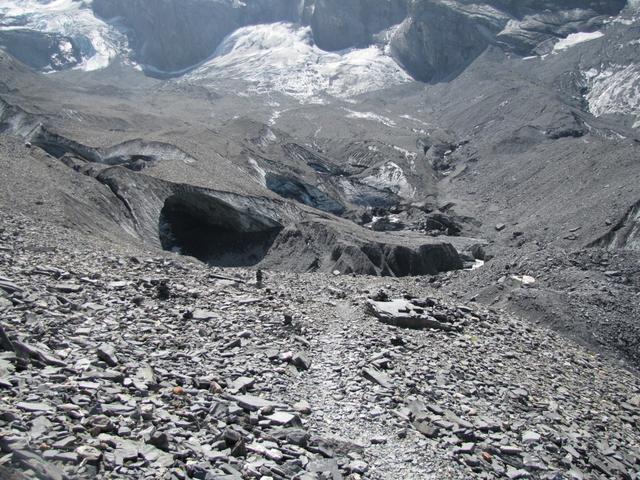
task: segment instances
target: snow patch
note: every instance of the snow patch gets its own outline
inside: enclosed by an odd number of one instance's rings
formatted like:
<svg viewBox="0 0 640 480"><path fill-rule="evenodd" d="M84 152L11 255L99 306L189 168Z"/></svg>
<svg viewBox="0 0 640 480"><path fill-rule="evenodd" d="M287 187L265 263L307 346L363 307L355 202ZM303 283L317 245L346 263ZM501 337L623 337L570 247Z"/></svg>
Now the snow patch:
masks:
<svg viewBox="0 0 640 480"><path fill-rule="evenodd" d="M363 119L381 123L386 126L391 127L395 127L396 123L392 120L387 117L371 112L361 112L348 109L343 109L348 112L347 116L348 118Z"/></svg>
<svg viewBox="0 0 640 480"><path fill-rule="evenodd" d="M511 277L510 278L524 285L532 285L536 283L536 279L534 277L526 275L519 276L517 275L511 275Z"/></svg>
<svg viewBox="0 0 640 480"><path fill-rule="evenodd" d="M414 159L418 156L415 152L411 152L403 148L393 145L392 148L397 151L401 153L405 158L410 160Z"/></svg>
<svg viewBox="0 0 640 480"><path fill-rule="evenodd" d="M406 119L411 121L428 127L432 125L431 124L422 120L419 119L406 114L402 114L404 115L400 115L400 118Z"/></svg>
<svg viewBox="0 0 640 480"><path fill-rule="evenodd" d="M249 163L255 171L257 175L257 179L261 185L266 187L266 171L261 167L259 165L256 160L250 157L248 161Z"/></svg>
<svg viewBox="0 0 640 480"><path fill-rule="evenodd" d="M281 117L282 113L283 112L279 110L275 110L270 117L268 121L268 125L270 126L274 126L277 122L277 120Z"/></svg>
<svg viewBox="0 0 640 480"><path fill-rule="evenodd" d="M302 101L319 102L323 94L344 98L411 81L410 77L380 47L374 46L362 49L352 49L339 52L326 52L314 45L310 27L280 22L271 24L257 25L240 28L227 37L219 47L211 59L187 75L189 81L197 80L204 83L215 83L226 80L242 80L248 83L250 93L259 94L275 91L295 97Z"/></svg>
<svg viewBox="0 0 640 480"><path fill-rule="evenodd" d="M268 127L261 131L259 136L256 142L260 147L266 147L276 142L277 142L278 138L276 134Z"/></svg>
<svg viewBox="0 0 640 480"><path fill-rule="evenodd" d="M485 261L477 259L475 259L474 263L470 268L471 272L472 271L482 268L485 264Z"/></svg>
<svg viewBox="0 0 640 480"><path fill-rule="evenodd" d="M598 39L603 37L605 35L600 31L593 32L582 32L571 34L557 42L554 46L554 52L558 52L566 50L576 45L586 42Z"/></svg>

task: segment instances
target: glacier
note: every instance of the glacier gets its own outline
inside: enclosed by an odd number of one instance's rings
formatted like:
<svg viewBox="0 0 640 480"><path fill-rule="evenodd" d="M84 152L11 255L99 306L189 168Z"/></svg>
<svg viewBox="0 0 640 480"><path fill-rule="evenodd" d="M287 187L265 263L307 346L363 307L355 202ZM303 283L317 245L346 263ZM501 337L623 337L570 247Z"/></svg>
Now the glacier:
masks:
<svg viewBox="0 0 640 480"><path fill-rule="evenodd" d="M323 51L314 44L310 28L290 23L281 22L239 28L225 39L210 59L184 77L184 81L193 82L214 86L224 80L238 80L246 82L248 91L255 94L279 92L309 103L321 103L324 93L339 98L351 97L390 86L410 82L411 78L387 53L384 47L375 45L367 48L331 52Z"/></svg>
<svg viewBox="0 0 640 480"><path fill-rule="evenodd" d="M40 32L56 34L71 38L81 51L82 60L75 68L90 71L106 68L116 56L128 50L128 43L125 35L115 27L96 17L92 10L90 1L79 2L74 0L3 0L0 4L0 31L17 30ZM67 51L70 47L66 44L60 44L60 51ZM50 70L55 70L55 59L52 59L52 66ZM69 42L64 39L60 42Z"/></svg>
<svg viewBox="0 0 640 480"><path fill-rule="evenodd" d="M636 121L633 128L640 128L640 66L633 64L631 65L611 65L598 69L591 69L583 73L589 85L589 91L587 99L591 113L597 116L608 114L622 114L636 116Z"/></svg>

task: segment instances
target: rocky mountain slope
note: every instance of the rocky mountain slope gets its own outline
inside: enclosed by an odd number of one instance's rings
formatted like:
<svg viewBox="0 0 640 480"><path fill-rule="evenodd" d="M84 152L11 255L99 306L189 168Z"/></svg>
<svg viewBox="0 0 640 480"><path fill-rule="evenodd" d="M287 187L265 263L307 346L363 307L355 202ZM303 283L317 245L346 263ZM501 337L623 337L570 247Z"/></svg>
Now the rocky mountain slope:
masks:
<svg viewBox="0 0 640 480"><path fill-rule="evenodd" d="M0 437L0 478L573 478L637 478L640 467L638 430L640 282L640 96L638 3L621 1L323 0L9 1L0 5Z"/></svg>

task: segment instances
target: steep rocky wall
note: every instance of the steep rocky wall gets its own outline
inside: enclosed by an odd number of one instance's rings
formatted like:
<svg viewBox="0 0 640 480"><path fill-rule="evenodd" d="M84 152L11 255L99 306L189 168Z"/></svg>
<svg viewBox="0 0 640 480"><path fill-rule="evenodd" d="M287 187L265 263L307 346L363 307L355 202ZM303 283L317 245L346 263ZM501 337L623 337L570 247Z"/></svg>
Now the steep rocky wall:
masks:
<svg viewBox="0 0 640 480"><path fill-rule="evenodd" d="M57 34L38 32L26 29L0 31L0 44L15 57L27 65L38 70L46 70L50 69L59 70L75 66L80 63L82 56L81 50L73 38Z"/></svg>
<svg viewBox="0 0 640 480"><path fill-rule="evenodd" d="M408 2L404 0L315 0L315 2L307 1L308 5L313 3L312 14L304 20L311 25L315 41L320 48L327 50L339 50L352 47L360 47L369 45L372 41L374 35L381 31L399 23L406 17Z"/></svg>
<svg viewBox="0 0 640 480"><path fill-rule="evenodd" d="M554 11L576 9L589 9L599 14L610 15L614 15L621 11L627 4L626 0L489 0L482 2L475 0L463 0L462 3L485 3L519 16L547 10Z"/></svg>
<svg viewBox="0 0 640 480"><path fill-rule="evenodd" d="M223 38L241 25L239 11L226 2L214 2L207 0L191 0L184 2L174 0L150 1L144 0L97 0L92 4L96 14L106 19L119 17L131 30L130 40L140 62L150 65L160 70L173 71L183 69L198 63L210 55Z"/></svg>
<svg viewBox="0 0 640 480"><path fill-rule="evenodd" d="M565 36L576 31L597 29L603 21L599 16L618 14L626 5L625 0L560 1L468 0L449 1L431 0L276 0L255 0L251 2L236 2L229 0L94 0L93 11L103 19L115 19L129 28L129 36L137 61L149 67L148 71L177 72L191 67L211 56L224 37L242 26L280 21L297 22L310 25L315 43L322 49L332 51L367 46L380 40L379 33L401 24L392 41L393 56L415 78L424 81L435 81L448 78L462 70L490 45L494 44L523 55L529 54L539 45L549 39Z"/></svg>
<svg viewBox="0 0 640 480"><path fill-rule="evenodd" d="M497 0L481 2L470 0L447 2L436 0L415 0L412 4L409 14L393 37L391 46L394 57L414 78L428 82L446 79L460 72L490 45L496 45L522 55L529 55L546 41L565 36L578 31L591 31L599 28L604 20L603 15L616 15L626 6L625 0L601 1L569 1L554 2Z"/></svg>
<svg viewBox="0 0 640 480"><path fill-rule="evenodd" d="M410 15L404 22L392 40L392 52L397 61L417 79L428 82L442 79L461 70L479 55L493 40L495 35L505 26L509 19L507 15L500 15L498 11L489 12L493 14L475 15L472 11L456 8L442 2L429 0L414 4Z"/></svg>

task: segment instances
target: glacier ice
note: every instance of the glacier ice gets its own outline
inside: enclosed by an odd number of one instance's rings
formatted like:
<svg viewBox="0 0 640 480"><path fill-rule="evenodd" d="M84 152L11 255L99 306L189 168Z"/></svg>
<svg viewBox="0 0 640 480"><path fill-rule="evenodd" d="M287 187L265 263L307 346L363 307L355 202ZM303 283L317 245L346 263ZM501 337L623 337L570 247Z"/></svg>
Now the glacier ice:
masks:
<svg viewBox="0 0 640 480"><path fill-rule="evenodd" d="M310 28L288 23L281 22L240 28L226 38L209 60L186 76L186 81L197 81L214 85L223 80L243 80L249 84L249 90L254 93L280 92L308 102L320 102L323 94L344 98L411 81L409 75L400 68L394 60L385 53L384 48L378 46L334 52L323 51L314 44Z"/></svg>
<svg viewBox="0 0 640 480"><path fill-rule="evenodd" d="M115 28L95 16L90 6L90 1L80 2L73 0L3 0L0 4L0 30L17 29L59 34L71 38L82 48L82 62L76 67L88 71L106 68L116 56L127 49L127 43L126 36ZM55 70L55 59L52 59L51 70Z"/></svg>

